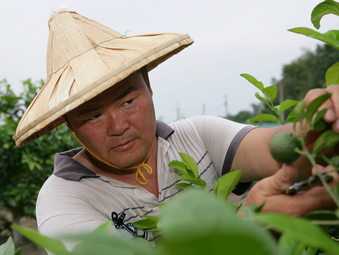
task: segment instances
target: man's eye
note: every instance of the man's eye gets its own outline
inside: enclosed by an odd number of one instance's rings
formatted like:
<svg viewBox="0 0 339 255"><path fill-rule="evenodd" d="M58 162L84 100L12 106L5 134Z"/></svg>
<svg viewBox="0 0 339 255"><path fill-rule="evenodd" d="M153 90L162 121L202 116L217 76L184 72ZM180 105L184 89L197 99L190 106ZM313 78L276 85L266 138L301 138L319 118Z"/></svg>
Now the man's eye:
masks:
<svg viewBox="0 0 339 255"><path fill-rule="evenodd" d="M135 99L131 99L131 100L125 102L124 105L130 105L133 101Z"/></svg>
<svg viewBox="0 0 339 255"><path fill-rule="evenodd" d="M99 118L101 115L101 114L98 114L94 115L94 116L89 119L92 120Z"/></svg>

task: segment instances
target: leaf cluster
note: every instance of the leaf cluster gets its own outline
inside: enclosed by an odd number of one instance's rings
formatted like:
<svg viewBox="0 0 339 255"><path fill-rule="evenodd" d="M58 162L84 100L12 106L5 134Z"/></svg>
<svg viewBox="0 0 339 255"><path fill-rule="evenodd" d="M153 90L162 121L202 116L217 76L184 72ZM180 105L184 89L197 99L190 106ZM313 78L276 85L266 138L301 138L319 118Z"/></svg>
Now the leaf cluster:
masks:
<svg viewBox="0 0 339 255"><path fill-rule="evenodd" d="M189 155L184 153L178 153L184 162L173 160L167 166L171 168L177 169L179 176L179 180L186 181L184 182L175 184L176 187L183 189L188 190L196 188L200 190L206 190L206 182L202 180L199 174L198 166L194 159ZM218 179L214 181L213 188L213 194L215 194L217 198L225 202L230 194L238 183L240 179L241 175L241 170L232 171L227 173ZM162 216L149 216L145 215L147 216L142 216L147 219L145 219L134 222L133 224L136 228L154 232L162 233L162 224L159 225L159 221L162 223ZM235 207L233 203L229 203L235 212L242 206ZM164 204L159 204L160 209L168 205Z"/></svg>
<svg viewBox="0 0 339 255"><path fill-rule="evenodd" d="M302 254L307 249L308 254L316 254L318 247L327 254L339 254L339 247L336 241L330 239L327 233L319 226L312 224L312 220L316 219L316 215L308 219L299 218L278 214L261 214L260 209L252 205L245 208L246 217L238 217L232 206L200 189L189 189L179 196L162 207L161 227L163 236L161 242L154 247L142 238L137 238L132 242L118 235L108 234L112 222L106 222L91 233L86 233L62 236L64 241L71 241L78 244L72 251L68 251L59 239L47 237L34 230L13 225L13 228L32 241L57 255L120 254L152 255L197 254L225 254L225 250L231 254L256 254L260 255L283 254ZM272 230L282 233L278 243L272 234ZM4 255L15 255L14 250L12 249ZM9 241L4 245L0 246L0 249L8 245ZM332 227L328 231L337 231Z"/></svg>
<svg viewBox="0 0 339 255"><path fill-rule="evenodd" d="M278 123L284 126L285 122L281 118L281 114L298 103L299 102L295 100L287 99L279 105L274 105L274 102L273 102L277 95L278 89L275 85L267 86L269 87L264 87L263 83L259 81L251 75L244 73L240 75L246 79L255 86L262 92L263 96L261 96L257 91L255 94L256 98L258 99L266 105L272 110L274 114L260 114L249 120L249 122L253 124L259 121L269 121ZM286 123L290 123L294 120L292 120L292 115L287 118Z"/></svg>

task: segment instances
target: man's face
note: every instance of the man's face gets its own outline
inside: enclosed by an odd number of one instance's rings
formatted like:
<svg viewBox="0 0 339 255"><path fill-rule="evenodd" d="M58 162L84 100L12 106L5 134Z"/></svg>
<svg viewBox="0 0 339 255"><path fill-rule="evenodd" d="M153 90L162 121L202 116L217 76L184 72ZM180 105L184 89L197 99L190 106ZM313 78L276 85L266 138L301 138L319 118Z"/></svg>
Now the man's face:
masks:
<svg viewBox="0 0 339 255"><path fill-rule="evenodd" d="M69 123L80 140L90 151L100 158L118 167L123 168L129 167L137 164L145 158L155 138L156 128L155 115L151 90L146 84L139 70L138 71L112 87L112 88L80 106L66 115Z"/></svg>

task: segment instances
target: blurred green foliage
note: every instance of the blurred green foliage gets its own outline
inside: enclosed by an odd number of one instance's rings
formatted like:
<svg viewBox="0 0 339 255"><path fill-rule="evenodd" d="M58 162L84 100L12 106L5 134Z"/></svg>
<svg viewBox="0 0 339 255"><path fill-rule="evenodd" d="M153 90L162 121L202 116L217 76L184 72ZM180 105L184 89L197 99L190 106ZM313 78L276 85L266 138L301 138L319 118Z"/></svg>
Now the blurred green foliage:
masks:
<svg viewBox="0 0 339 255"><path fill-rule="evenodd" d="M29 79L23 82L23 87L22 92L18 95L15 94L6 80L0 81L0 188L0 208L5 209L11 213L15 222L23 216L31 217L35 217L35 203L39 190L46 179L52 174L53 169L54 153L63 151L79 146L79 144L67 128L63 126L59 128L59 132L53 131L35 141L28 144L23 147L17 147L12 137L15 134L17 125L25 110L43 85L43 81L34 83ZM5 226L0 227L5 228Z"/></svg>

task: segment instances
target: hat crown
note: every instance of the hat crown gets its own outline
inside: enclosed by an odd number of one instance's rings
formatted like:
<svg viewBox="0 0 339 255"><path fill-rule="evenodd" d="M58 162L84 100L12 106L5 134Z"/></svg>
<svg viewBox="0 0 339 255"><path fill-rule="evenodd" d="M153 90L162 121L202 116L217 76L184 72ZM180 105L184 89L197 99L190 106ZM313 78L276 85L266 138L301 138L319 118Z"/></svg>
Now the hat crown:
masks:
<svg viewBox="0 0 339 255"><path fill-rule="evenodd" d="M71 60L84 54L88 51L95 49L99 44L122 37L120 33L74 12L64 10L60 10L49 22L49 35L46 58L47 70L47 77L49 77L63 68ZM94 56L87 56L92 58Z"/></svg>

